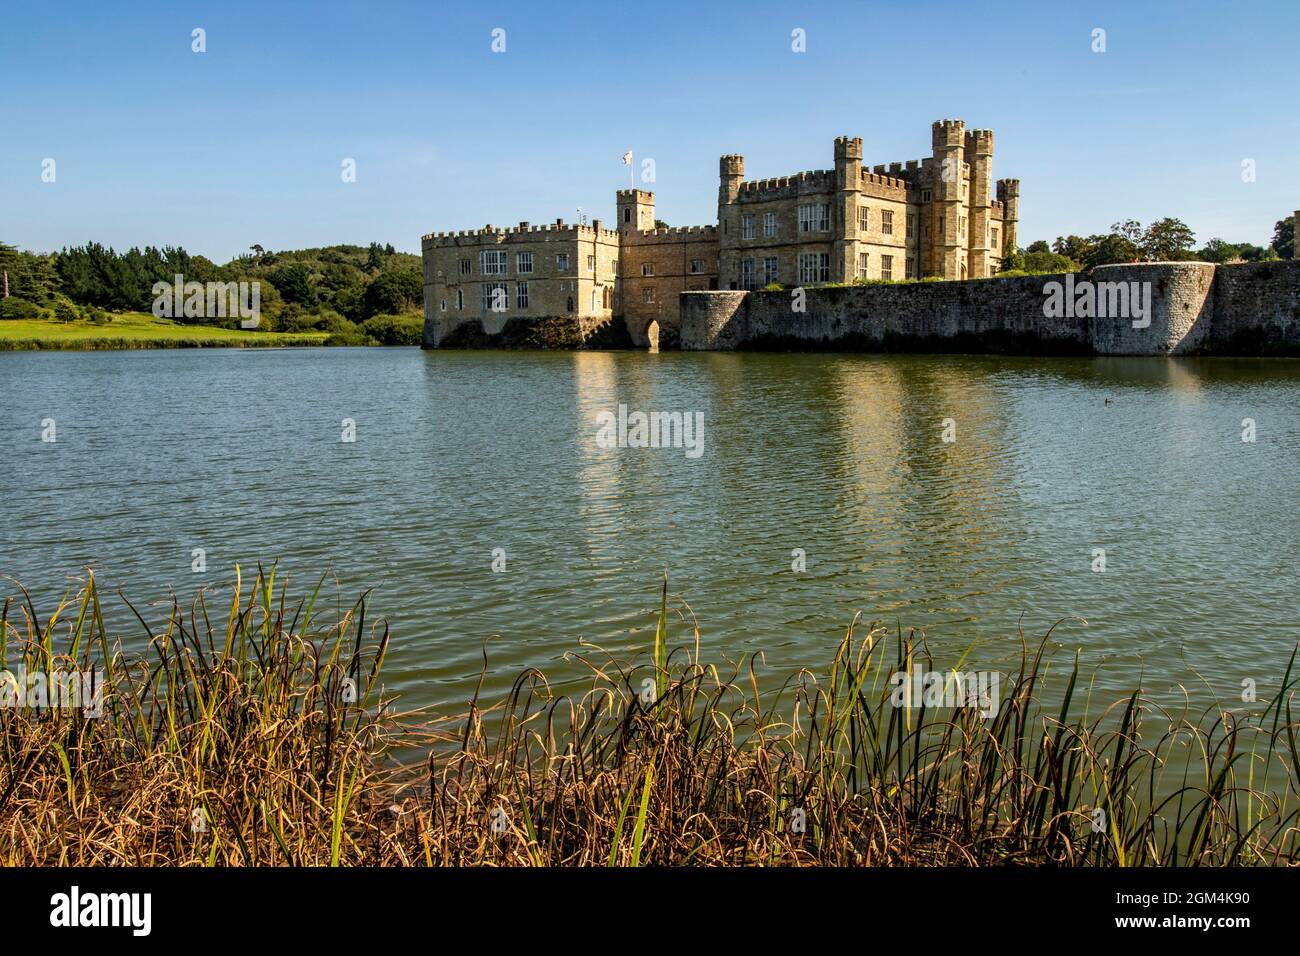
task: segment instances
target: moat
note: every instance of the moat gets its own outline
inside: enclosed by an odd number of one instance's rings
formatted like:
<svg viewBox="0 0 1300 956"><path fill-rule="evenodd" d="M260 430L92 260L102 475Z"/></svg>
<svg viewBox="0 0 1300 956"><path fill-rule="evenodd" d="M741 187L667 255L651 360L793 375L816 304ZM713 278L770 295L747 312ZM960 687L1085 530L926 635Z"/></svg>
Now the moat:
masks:
<svg viewBox="0 0 1300 956"><path fill-rule="evenodd" d="M373 609L394 627L385 681L409 703L458 707L471 692L489 638L489 697L502 693L521 666L538 665L552 678L580 677L585 668L562 657L587 641L620 653L649 646L663 571L697 616L704 656L719 663L762 654L759 673L777 682L802 665L821 670L854 614L926 631L938 667L977 663L999 668L1018 656L1017 629L1034 641L1056 622L1063 665L1076 646L1097 673L1098 701L1142 685L1165 703L1177 703L1182 685L1197 703L1238 701L1243 679L1269 690L1300 632L1295 605L1300 485L1300 361L1280 359L1050 358L871 355L306 349L241 351L0 354L7 387L0 428L7 463L0 490L11 509L0 548L0 573L32 588L39 608L87 563L96 567L106 594L121 586L148 618L150 602L229 581L232 564L278 561L300 594L329 566L340 583L325 590L332 605L374 586ZM703 416L702 453L598 443L598 417L621 406ZM45 418L57 421L57 442L41 442ZM207 573L191 572L194 548L205 550ZM356 442L341 441L343 419L354 420Z"/></svg>

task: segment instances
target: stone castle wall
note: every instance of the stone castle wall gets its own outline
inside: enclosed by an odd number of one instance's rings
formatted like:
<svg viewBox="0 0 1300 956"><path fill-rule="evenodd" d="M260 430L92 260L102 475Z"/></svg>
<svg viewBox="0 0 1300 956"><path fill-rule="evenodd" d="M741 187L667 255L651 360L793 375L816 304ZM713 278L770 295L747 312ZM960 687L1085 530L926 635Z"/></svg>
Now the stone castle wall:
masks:
<svg viewBox="0 0 1300 956"><path fill-rule="evenodd" d="M1137 264L1100 267L1089 273L1033 276L983 280L835 287L748 293L689 292L681 294L681 348L686 349L755 349L872 350L1124 355L1214 354L1300 354L1300 260L1223 266L1197 262ZM1045 315L1044 307L1052 282L1065 289L1080 288L1086 281L1098 289L1150 285L1149 325L1128 315ZM796 296L803 291L803 311L796 311Z"/></svg>
<svg viewBox="0 0 1300 956"><path fill-rule="evenodd" d="M1216 271L1209 335L1204 345L1204 351L1223 354L1300 355L1300 258L1277 262L1263 262L1219 267Z"/></svg>

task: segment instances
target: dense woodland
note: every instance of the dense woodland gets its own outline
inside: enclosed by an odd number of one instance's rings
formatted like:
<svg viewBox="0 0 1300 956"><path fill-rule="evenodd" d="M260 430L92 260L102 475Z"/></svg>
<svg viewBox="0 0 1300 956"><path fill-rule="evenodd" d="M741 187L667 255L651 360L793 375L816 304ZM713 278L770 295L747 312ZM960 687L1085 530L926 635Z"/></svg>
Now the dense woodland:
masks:
<svg viewBox="0 0 1300 956"><path fill-rule="evenodd" d="M87 320L101 325L111 322L113 312L151 312L154 282L172 282L178 273L188 282L259 281L262 323L257 330L293 332L320 331L330 333L330 344L419 344L422 325L422 277L419 257L374 242L367 247L347 245L273 253L255 244L248 253L221 266L177 247L131 249L121 253L95 242L49 254L26 252L0 242L0 267L8 276L9 297L0 299L0 318L45 318L61 321ZM176 318L179 323L237 326L238 319Z"/></svg>

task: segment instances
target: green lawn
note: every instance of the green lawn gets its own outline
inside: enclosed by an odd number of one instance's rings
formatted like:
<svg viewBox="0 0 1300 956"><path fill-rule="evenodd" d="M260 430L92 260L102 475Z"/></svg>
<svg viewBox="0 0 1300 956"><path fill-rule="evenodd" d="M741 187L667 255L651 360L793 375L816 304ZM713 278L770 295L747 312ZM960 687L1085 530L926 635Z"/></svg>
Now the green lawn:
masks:
<svg viewBox="0 0 1300 956"><path fill-rule="evenodd" d="M95 325L82 321L67 324L42 320L0 320L0 350L27 349L69 349L76 350L186 347L270 347L322 345L328 337L327 333L273 333L177 324L171 320L156 318L149 313L131 312L113 315L107 324Z"/></svg>

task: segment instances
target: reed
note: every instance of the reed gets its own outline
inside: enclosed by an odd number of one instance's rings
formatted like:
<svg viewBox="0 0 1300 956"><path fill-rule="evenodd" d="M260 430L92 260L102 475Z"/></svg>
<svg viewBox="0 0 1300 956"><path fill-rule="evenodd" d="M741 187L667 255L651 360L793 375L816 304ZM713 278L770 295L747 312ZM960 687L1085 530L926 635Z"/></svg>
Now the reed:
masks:
<svg viewBox="0 0 1300 956"><path fill-rule="evenodd" d="M1276 865L1296 862L1298 840L1294 653L1272 703L1251 718L1215 707L1195 718L1162 710L1136 692L1092 716L1078 704L1082 679L1077 656L1051 709L1040 702L1052 635L1022 647L1016 672L1003 675L998 710L898 705L891 676L935 668L922 638L853 621L825 672L799 671L776 691L761 691L756 657L724 673L701 657L699 632L688 610L670 605L665 581L653 646L631 662L586 644L570 656L589 673L578 693L558 693L536 669L521 673L504 699L487 704L476 691L465 713L451 717L397 712L377 684L389 634L384 622L368 620L366 596L325 623L316 620L318 590L291 605L273 570L260 570L249 587L236 576L228 610L215 616L202 592L186 610L174 598L162 622L153 627L137 612L144 651L129 655L107 634L95 578L41 619L27 594L4 605L0 654L9 669L103 668L103 716L19 707L0 709L0 860L11 865L975 865Z"/></svg>

